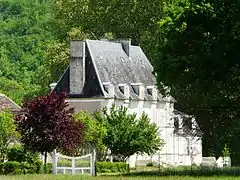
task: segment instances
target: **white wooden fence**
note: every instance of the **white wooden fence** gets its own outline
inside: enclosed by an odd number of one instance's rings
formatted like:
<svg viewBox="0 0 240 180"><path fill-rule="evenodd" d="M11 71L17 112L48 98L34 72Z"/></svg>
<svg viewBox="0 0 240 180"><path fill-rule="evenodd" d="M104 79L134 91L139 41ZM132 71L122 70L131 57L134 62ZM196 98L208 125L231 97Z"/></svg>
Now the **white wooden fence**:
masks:
<svg viewBox="0 0 240 180"><path fill-rule="evenodd" d="M92 153L83 156L77 157L71 157L62 155L56 152L56 150L54 150L53 153L52 160L53 174L58 174L58 172L63 172L63 174L66 174L66 171L71 171L71 174L76 174L76 171L81 171L82 175L84 172L84 171L89 170L91 176L95 176L96 172L95 171L96 151L94 149ZM88 167L76 167L76 160L85 159L89 157L90 159L90 166ZM71 167L59 166L58 167L58 162L59 158L61 158L71 160Z"/></svg>

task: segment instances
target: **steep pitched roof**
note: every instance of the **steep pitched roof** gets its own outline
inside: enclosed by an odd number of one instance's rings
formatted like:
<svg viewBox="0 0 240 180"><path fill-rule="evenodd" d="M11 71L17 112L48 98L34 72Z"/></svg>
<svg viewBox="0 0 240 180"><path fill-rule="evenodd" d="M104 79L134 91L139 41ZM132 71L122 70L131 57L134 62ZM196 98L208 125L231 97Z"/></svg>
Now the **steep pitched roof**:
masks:
<svg viewBox="0 0 240 180"><path fill-rule="evenodd" d="M129 47L129 56L126 52L120 42L105 41L97 40L86 40L87 57L86 61L92 61L90 62L86 62L86 68L93 68L96 75L98 81L94 81L95 85L94 89L101 89L101 93L94 96L103 96L108 99L109 95L104 89L103 84L109 82L113 83L115 87L115 98L121 99L125 98L123 94L119 89L118 84L126 84L130 86L130 99L139 99L138 95L136 95L135 91L131 84L136 84L141 83L145 86L152 86L156 84L155 76L152 74L153 68L149 61L140 47L131 45ZM70 79L69 66L55 87L55 91L59 92L63 91L67 91L71 98L70 89ZM93 84L88 83L90 82L85 82L85 86L82 93L76 96L81 97L92 97L87 93ZM153 97L145 90L145 100L152 100ZM158 99L163 100L161 94L158 94ZM92 82L95 77L94 78L90 78ZM88 78L85 79L88 81Z"/></svg>
<svg viewBox="0 0 240 180"><path fill-rule="evenodd" d="M142 83L146 85L155 85L155 80L152 74L153 69L149 61L139 46L130 46L130 58L124 51L121 44L113 42L105 41L91 40L87 40L86 42L93 61L101 82L113 82L117 84L126 83Z"/></svg>
<svg viewBox="0 0 240 180"><path fill-rule="evenodd" d="M14 112L17 112L21 110L20 106L18 105L13 101L5 95L4 94L0 94L0 111L6 109L8 109Z"/></svg>

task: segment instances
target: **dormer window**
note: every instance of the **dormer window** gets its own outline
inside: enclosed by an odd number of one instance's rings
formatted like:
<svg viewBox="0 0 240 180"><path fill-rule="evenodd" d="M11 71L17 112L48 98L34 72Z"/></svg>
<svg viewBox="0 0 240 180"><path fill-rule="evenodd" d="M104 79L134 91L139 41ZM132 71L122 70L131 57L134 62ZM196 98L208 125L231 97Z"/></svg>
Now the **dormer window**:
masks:
<svg viewBox="0 0 240 180"><path fill-rule="evenodd" d="M152 96L153 89L149 88L147 88L147 93Z"/></svg>
<svg viewBox="0 0 240 180"><path fill-rule="evenodd" d="M106 86L107 85L103 85L104 91L108 93L108 90Z"/></svg>
<svg viewBox="0 0 240 180"><path fill-rule="evenodd" d="M178 132L180 126L179 123L179 118L178 117L174 117L174 131L177 132Z"/></svg>
<svg viewBox="0 0 240 180"><path fill-rule="evenodd" d="M132 88L135 94L139 95L139 86L132 85Z"/></svg>
<svg viewBox="0 0 240 180"><path fill-rule="evenodd" d="M124 86L119 86L119 88L120 92L124 94Z"/></svg>

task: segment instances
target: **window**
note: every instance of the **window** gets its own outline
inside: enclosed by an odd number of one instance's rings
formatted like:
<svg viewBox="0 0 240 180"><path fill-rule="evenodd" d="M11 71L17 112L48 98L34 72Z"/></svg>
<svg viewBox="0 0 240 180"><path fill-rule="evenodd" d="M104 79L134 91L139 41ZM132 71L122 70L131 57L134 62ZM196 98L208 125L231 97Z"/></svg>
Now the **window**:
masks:
<svg viewBox="0 0 240 180"><path fill-rule="evenodd" d="M178 117L174 117L174 132L178 132L179 128L179 118Z"/></svg>
<svg viewBox="0 0 240 180"><path fill-rule="evenodd" d="M183 125L182 123L183 131L187 133L188 133L192 131L192 118L186 117L184 115L183 120Z"/></svg>

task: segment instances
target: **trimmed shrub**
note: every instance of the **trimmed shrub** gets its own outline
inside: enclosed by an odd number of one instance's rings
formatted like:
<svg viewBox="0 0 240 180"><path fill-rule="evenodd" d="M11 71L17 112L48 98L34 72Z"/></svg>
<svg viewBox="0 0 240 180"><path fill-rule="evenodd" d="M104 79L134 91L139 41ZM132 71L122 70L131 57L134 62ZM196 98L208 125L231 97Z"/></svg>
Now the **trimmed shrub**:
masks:
<svg viewBox="0 0 240 180"><path fill-rule="evenodd" d="M98 173L122 173L129 172L129 165L127 163L121 162L97 162L97 165L96 169Z"/></svg>
<svg viewBox="0 0 240 180"><path fill-rule="evenodd" d="M43 163L41 163L43 162L39 160L34 162L35 173L39 174L41 171L41 167Z"/></svg>
<svg viewBox="0 0 240 180"><path fill-rule="evenodd" d="M7 161L9 162L1 163L0 164L0 175L17 174L29 174L38 173L38 175L41 171L41 167L42 165L41 161L36 161L35 163L31 164L30 164L26 162L22 162L22 163L14 161ZM51 166L48 165L48 172L51 172Z"/></svg>
<svg viewBox="0 0 240 180"><path fill-rule="evenodd" d="M0 163L0 174L1 176L4 172L4 163Z"/></svg>
<svg viewBox="0 0 240 180"><path fill-rule="evenodd" d="M51 174L52 172L52 163L47 163L46 166L46 174ZM40 169L40 173L43 173L44 171L44 165L42 164Z"/></svg>
<svg viewBox="0 0 240 180"><path fill-rule="evenodd" d="M39 160L39 155L37 153L29 152L31 151L27 151L22 147L24 146L18 145L14 145L14 146L8 149L7 153L7 157L8 161L9 161L26 162L31 164Z"/></svg>
<svg viewBox="0 0 240 180"><path fill-rule="evenodd" d="M7 161L9 162L5 162L4 165L4 173L2 174L21 174L22 172L22 166L20 162L12 161Z"/></svg>

